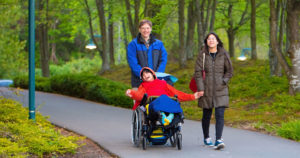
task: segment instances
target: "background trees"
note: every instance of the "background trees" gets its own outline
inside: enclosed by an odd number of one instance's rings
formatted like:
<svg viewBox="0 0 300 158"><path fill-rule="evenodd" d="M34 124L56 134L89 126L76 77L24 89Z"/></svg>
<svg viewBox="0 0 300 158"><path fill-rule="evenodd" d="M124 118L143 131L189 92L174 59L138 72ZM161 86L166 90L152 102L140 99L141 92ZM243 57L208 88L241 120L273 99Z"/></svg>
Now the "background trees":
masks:
<svg viewBox="0 0 300 158"><path fill-rule="evenodd" d="M211 31L218 32L232 58L239 56L243 48L252 48L247 58L269 60L271 75L281 76L283 71L290 82L290 90L291 94L299 92L299 78L300 74L299 57L299 1L295 0L231 0L227 1L219 0L114 0L36 0L36 29L37 67L41 68L43 77L51 75L51 65L60 65L70 60L85 57L93 58L98 55L101 59L101 65L98 73L109 71L117 64L126 64L126 45L138 34L138 22L142 19L150 19L153 23L153 34L159 39L163 41L169 54L169 61L177 61L182 68L188 65L188 60L194 59L202 47L204 36ZM26 45L27 39L27 14L21 14L27 11L27 1L21 0L2 0L0 4L1 13L0 17L1 21L6 21L0 24L0 55L1 77L8 77L27 72L27 49ZM93 50L84 49L91 39L97 48ZM8 61L19 61L8 65Z"/></svg>

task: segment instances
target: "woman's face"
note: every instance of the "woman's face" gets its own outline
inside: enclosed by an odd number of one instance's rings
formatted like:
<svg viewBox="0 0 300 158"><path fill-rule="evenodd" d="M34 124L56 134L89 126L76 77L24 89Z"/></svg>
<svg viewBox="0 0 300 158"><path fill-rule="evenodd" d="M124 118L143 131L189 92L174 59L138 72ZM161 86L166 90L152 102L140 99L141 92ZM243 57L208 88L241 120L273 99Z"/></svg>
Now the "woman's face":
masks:
<svg viewBox="0 0 300 158"><path fill-rule="evenodd" d="M218 44L217 38L212 34L208 36L207 40L207 44L209 48L216 48Z"/></svg>
<svg viewBox="0 0 300 158"><path fill-rule="evenodd" d="M151 33L152 29L149 24L146 23L140 27L139 30L139 31L144 39L147 38L148 39Z"/></svg>
<svg viewBox="0 0 300 158"><path fill-rule="evenodd" d="M143 72L142 78L143 76L143 81L149 82L154 80L153 74L150 72Z"/></svg>

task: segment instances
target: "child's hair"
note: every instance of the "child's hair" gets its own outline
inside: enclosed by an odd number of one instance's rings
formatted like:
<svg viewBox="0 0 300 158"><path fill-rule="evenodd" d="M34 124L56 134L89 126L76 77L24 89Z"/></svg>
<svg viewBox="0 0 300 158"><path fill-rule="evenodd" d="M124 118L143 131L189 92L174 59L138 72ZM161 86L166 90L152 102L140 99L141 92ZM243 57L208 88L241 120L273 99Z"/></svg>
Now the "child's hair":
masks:
<svg viewBox="0 0 300 158"><path fill-rule="evenodd" d="M144 72L151 73L152 74L154 79L156 78L156 77L151 70L147 69L143 69L142 73L141 74L141 79L143 79L143 76Z"/></svg>

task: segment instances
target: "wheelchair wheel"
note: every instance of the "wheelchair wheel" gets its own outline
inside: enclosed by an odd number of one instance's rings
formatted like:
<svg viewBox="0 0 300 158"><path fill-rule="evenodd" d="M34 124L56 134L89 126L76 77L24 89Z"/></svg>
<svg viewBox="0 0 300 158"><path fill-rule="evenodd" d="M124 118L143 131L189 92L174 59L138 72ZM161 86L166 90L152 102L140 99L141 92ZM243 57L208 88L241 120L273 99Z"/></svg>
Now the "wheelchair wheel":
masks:
<svg viewBox="0 0 300 158"><path fill-rule="evenodd" d="M142 127L142 123L143 117L142 119L143 115L142 112L138 107L133 113L132 118L131 131L132 141L135 146L139 147L141 141Z"/></svg>
<svg viewBox="0 0 300 158"><path fill-rule="evenodd" d="M177 144L178 150L181 150L182 148L182 134L179 132L176 133L177 140Z"/></svg>
<svg viewBox="0 0 300 158"><path fill-rule="evenodd" d="M145 134L143 137L143 150L146 150L147 148L147 138Z"/></svg>
<svg viewBox="0 0 300 158"><path fill-rule="evenodd" d="M177 142L176 135L177 134L173 134L169 139L170 139L170 142L172 147L176 147Z"/></svg>

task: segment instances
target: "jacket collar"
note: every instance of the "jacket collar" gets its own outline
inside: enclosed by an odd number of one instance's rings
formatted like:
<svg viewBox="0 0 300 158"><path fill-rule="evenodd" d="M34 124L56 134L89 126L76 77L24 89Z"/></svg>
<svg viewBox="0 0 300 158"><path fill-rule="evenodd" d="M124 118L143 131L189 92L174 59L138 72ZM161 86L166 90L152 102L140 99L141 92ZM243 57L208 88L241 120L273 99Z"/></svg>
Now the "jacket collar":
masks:
<svg viewBox="0 0 300 158"><path fill-rule="evenodd" d="M141 35L141 34L140 32L137 36L137 42L140 44L144 44L144 42L142 41L144 41ZM150 45L156 41L155 36L152 34L150 34L150 44L149 42Z"/></svg>

